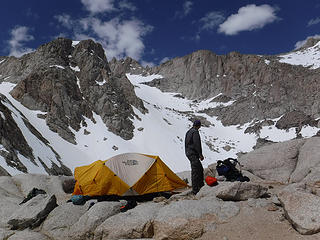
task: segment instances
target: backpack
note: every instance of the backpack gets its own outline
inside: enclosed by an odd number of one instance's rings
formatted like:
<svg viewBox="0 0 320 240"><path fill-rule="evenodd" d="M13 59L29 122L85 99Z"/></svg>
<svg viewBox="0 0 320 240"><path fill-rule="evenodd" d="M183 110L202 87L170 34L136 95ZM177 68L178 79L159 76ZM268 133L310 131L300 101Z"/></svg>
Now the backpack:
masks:
<svg viewBox="0 0 320 240"><path fill-rule="evenodd" d="M241 166L239 162L235 159L233 158L229 158L224 160L219 160L217 163L216 169L218 173L219 176L223 176L227 178L225 179L228 181L239 181L243 182L245 181L249 181L251 180L247 177L242 175L241 171L239 171L236 167L236 166L238 163L240 167Z"/></svg>

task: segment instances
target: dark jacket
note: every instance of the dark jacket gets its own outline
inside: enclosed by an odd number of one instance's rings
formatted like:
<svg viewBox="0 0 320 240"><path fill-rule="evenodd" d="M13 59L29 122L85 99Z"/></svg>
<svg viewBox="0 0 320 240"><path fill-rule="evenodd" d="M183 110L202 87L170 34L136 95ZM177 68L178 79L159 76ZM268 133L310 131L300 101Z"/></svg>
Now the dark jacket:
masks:
<svg viewBox="0 0 320 240"><path fill-rule="evenodd" d="M186 156L196 155L198 157L202 156L202 150L200 137L199 132L195 127L193 127L187 131L185 138L185 152Z"/></svg>

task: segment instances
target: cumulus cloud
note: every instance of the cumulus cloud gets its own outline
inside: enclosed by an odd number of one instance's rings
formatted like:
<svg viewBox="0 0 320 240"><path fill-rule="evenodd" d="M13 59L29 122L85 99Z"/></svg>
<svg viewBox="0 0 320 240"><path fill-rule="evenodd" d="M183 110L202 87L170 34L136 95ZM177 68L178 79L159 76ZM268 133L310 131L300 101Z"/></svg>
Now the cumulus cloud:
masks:
<svg viewBox="0 0 320 240"><path fill-rule="evenodd" d="M88 17L81 19L77 20L77 24L74 24L75 28L73 28L73 34L72 38L76 40L92 39L102 45L106 52L108 59L115 57L119 59L127 56L135 59L140 60L144 51L145 46L143 42L143 37L153 29L151 26L145 24L139 20L135 19L127 20L122 20L119 18L114 18L108 21L102 21L98 18L94 17Z"/></svg>
<svg viewBox="0 0 320 240"><path fill-rule="evenodd" d="M116 9L113 0L80 0L91 13L98 13L98 9L106 11L115 11L119 13L117 17L102 20L98 15L91 15L87 17L78 19L73 19L67 14L58 15L55 18L61 25L67 28L71 28L72 34L71 39L78 40L91 39L101 44L105 50L106 55L109 60L114 57L118 58L131 57L138 61L141 60L145 48L144 41L144 36L150 32L154 28L135 18L124 19L125 14L120 14L128 10L135 12L136 8L133 4L126 0L117 1Z"/></svg>
<svg viewBox="0 0 320 240"><path fill-rule="evenodd" d="M85 7L91 14L95 14L99 13L106 12L114 11L115 9L114 4L114 0L81 0L82 3Z"/></svg>
<svg viewBox="0 0 320 240"><path fill-rule="evenodd" d="M14 56L19 57L30 52L34 51L34 49L25 47L24 44L26 42L30 41L34 39L34 37L27 32L29 32L29 28L25 26L16 26L15 28L11 30L11 38L8 42L9 46L9 52L10 50L9 56Z"/></svg>
<svg viewBox="0 0 320 240"><path fill-rule="evenodd" d="M317 35L310 36L303 40L299 41L295 44L295 49L299 49L300 48L307 43L308 40L312 38L316 39L320 39L320 35L317 34Z"/></svg>
<svg viewBox="0 0 320 240"><path fill-rule="evenodd" d="M315 25L319 23L320 23L320 17L317 18L313 19L312 19L309 21L307 26L310 26Z"/></svg>
<svg viewBox="0 0 320 240"><path fill-rule="evenodd" d="M235 35L242 31L249 31L262 28L266 25L275 21L280 18L276 17L276 12L278 9L266 4L259 6L254 5L256 4L251 4L246 6L239 9L237 14L234 14L228 17L226 21L219 25L218 32L223 33L227 35Z"/></svg>
<svg viewBox="0 0 320 240"><path fill-rule="evenodd" d="M121 58L125 56L128 56L138 60L140 59L143 52L145 46L143 42L142 37L152 30L152 27L144 25L141 21L137 20L130 20L122 21L118 18L111 19L113 20L103 22L98 19L93 19L91 26L92 30L98 37L105 49L108 57L112 57Z"/></svg>
<svg viewBox="0 0 320 240"><path fill-rule="evenodd" d="M204 17L200 19L201 26L201 30L211 30L215 28L225 20L225 18L222 13L215 11L207 13Z"/></svg>

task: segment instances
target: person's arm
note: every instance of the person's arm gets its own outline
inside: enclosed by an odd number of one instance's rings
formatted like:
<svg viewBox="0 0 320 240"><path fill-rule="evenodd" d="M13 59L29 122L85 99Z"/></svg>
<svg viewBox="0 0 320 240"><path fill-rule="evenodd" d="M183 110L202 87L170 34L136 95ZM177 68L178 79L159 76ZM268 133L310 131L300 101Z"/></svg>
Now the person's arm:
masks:
<svg viewBox="0 0 320 240"><path fill-rule="evenodd" d="M196 150L200 157L201 158L203 159L202 150L201 141L200 136L198 131L195 131L193 135L193 139L194 149Z"/></svg>

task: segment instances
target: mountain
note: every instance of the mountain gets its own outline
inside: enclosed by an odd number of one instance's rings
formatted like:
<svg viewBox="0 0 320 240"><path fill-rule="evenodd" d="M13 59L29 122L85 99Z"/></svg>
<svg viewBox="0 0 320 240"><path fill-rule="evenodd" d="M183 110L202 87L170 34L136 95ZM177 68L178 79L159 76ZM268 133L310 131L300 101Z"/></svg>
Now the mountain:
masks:
<svg viewBox="0 0 320 240"><path fill-rule="evenodd" d="M87 164L99 159L107 159L117 154L128 152L138 152L160 156L165 163L175 172L187 170L191 167L184 154L184 134L191 125L194 118L202 119L203 126L200 131L202 136L205 159L204 163L205 167L219 159L238 156L262 145L297 138L314 136L319 130L320 99L319 92L320 82L319 75L320 59L319 40L308 41L306 45L293 52L273 56L247 55L234 52L227 55L217 55L209 51L201 50L182 57L175 58L155 67L143 67L135 60L130 58L108 61L104 50L101 45L91 40L77 42L69 39L58 38L19 58L11 57L0 57L0 175L14 175L20 173L44 173L52 175L71 175L75 166Z"/></svg>

